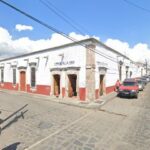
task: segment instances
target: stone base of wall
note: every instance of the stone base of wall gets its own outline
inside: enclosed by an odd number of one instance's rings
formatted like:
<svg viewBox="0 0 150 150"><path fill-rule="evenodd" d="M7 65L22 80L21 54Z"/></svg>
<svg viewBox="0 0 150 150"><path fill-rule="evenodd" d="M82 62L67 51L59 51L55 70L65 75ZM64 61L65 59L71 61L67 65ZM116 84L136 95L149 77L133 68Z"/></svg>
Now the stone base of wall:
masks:
<svg viewBox="0 0 150 150"><path fill-rule="evenodd" d="M99 89L96 89L95 92L95 99L98 99L100 97L99 94Z"/></svg>
<svg viewBox="0 0 150 150"><path fill-rule="evenodd" d="M51 87L46 85L37 85L35 89L30 87L30 85L27 85L27 92L32 93L40 94L45 95L50 95L51 89Z"/></svg>
<svg viewBox="0 0 150 150"><path fill-rule="evenodd" d="M108 94L115 91L115 86L109 86L111 87L106 87L106 94ZM95 99L99 99L100 97L99 93L99 89L96 89L95 92Z"/></svg>
<svg viewBox="0 0 150 150"><path fill-rule="evenodd" d="M4 89L13 90L18 90L19 88L18 84L13 85L15 84L8 82L4 82L6 83L0 83L0 88Z"/></svg>
<svg viewBox="0 0 150 150"><path fill-rule="evenodd" d="M107 87L106 90L106 94L108 94L115 91L115 85L113 86Z"/></svg>
<svg viewBox="0 0 150 150"><path fill-rule="evenodd" d="M81 101L85 101L86 97L86 88L79 88L79 97Z"/></svg>
<svg viewBox="0 0 150 150"><path fill-rule="evenodd" d="M51 90L51 86L43 85L37 85L35 89L34 88L30 88L30 85L27 84L27 92L32 93L46 95L50 95ZM14 90L18 91L19 90L19 86L18 84L14 85L13 84L9 82L4 82L6 83L0 83L0 88L3 89ZM85 101L86 99L86 88L79 88L79 98L81 101ZM109 86L111 87L106 87L106 94L108 94L114 91L115 90L115 86ZM99 89L96 89L95 92L95 99L98 99L100 97L99 94ZM66 96L65 89L66 88L62 88L62 97L65 97Z"/></svg>
<svg viewBox="0 0 150 150"><path fill-rule="evenodd" d="M50 95L51 90L51 86L43 85L38 85L34 88L31 88L29 84L27 84L26 87L26 91L23 92L25 92L39 94L46 95ZM6 83L1 83L0 86L1 89L14 90L19 91L19 84L13 85L12 83L4 82ZM81 101L85 101L86 99L86 88L79 88L79 98ZM66 88L62 88L62 97L65 97L66 96L65 89Z"/></svg>

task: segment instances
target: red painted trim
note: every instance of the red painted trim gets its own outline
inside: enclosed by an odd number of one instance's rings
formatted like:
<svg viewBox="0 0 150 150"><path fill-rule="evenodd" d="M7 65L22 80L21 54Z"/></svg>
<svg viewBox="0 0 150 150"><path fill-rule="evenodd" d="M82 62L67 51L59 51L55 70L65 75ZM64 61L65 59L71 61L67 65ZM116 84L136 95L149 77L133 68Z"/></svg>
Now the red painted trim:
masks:
<svg viewBox="0 0 150 150"><path fill-rule="evenodd" d="M62 97L65 97L65 88L63 86L62 91Z"/></svg>
<svg viewBox="0 0 150 150"><path fill-rule="evenodd" d="M95 92L95 99L98 99L100 97L99 94L99 89L96 89Z"/></svg>
<svg viewBox="0 0 150 150"><path fill-rule="evenodd" d="M108 94L114 91L115 91L115 84L114 86L106 87L106 94Z"/></svg>
<svg viewBox="0 0 150 150"><path fill-rule="evenodd" d="M79 88L79 97L81 101L85 101L86 97L86 88Z"/></svg>
<svg viewBox="0 0 150 150"><path fill-rule="evenodd" d="M19 88L18 84L14 85L13 83L7 82L3 82L5 83L0 83L0 88L4 89L13 90L18 90L18 86Z"/></svg>
<svg viewBox="0 0 150 150"><path fill-rule="evenodd" d="M51 87L46 85L37 85L35 89L32 89L28 83L27 85L27 92L32 93L41 94L46 95L50 95Z"/></svg>

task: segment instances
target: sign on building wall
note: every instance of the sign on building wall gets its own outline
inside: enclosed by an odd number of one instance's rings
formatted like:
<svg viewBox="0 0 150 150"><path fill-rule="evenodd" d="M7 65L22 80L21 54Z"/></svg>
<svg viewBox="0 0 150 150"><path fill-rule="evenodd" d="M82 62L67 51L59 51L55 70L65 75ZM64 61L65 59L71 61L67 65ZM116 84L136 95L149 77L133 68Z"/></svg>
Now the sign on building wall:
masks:
<svg viewBox="0 0 150 150"><path fill-rule="evenodd" d="M101 67L108 68L108 64L106 63L97 61L98 68L99 67Z"/></svg>
<svg viewBox="0 0 150 150"><path fill-rule="evenodd" d="M68 61L56 62L54 64L55 68L57 66L69 66L75 64L75 61L71 60L73 61Z"/></svg>

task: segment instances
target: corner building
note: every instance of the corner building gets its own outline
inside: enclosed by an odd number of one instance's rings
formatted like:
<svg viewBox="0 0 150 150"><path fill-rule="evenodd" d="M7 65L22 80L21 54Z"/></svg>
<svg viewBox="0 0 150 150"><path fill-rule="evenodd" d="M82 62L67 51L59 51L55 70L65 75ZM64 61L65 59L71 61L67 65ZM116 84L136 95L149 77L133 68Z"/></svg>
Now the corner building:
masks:
<svg viewBox="0 0 150 150"><path fill-rule="evenodd" d="M38 51L18 56L0 60L0 88L3 89L15 90L20 91L32 93L41 94L63 98L75 98L81 101L92 101L99 98L103 95L107 94L114 91L114 86L117 80L118 79L123 80L129 77L138 77L137 73L136 64L133 69L133 62L127 57L118 52L102 43L94 38L83 40L75 43L71 43L56 47L48 49Z"/></svg>

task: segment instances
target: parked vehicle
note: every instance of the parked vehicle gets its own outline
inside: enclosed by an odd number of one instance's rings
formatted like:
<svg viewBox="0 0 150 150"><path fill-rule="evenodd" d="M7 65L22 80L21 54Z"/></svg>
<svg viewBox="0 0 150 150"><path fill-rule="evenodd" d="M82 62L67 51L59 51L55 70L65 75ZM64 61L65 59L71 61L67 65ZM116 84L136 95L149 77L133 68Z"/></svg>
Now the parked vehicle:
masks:
<svg viewBox="0 0 150 150"><path fill-rule="evenodd" d="M139 89L139 91L143 91L144 89L145 83L141 80L137 80Z"/></svg>
<svg viewBox="0 0 150 150"><path fill-rule="evenodd" d="M150 80L149 76L142 76L148 81L146 82L150 82Z"/></svg>
<svg viewBox="0 0 150 150"><path fill-rule="evenodd" d="M138 84L137 80L133 79L125 79L123 83L119 88L118 92L118 96L133 97L138 98L139 87Z"/></svg>
<svg viewBox="0 0 150 150"><path fill-rule="evenodd" d="M139 79L143 81L142 82L146 85L148 82L146 78L142 77Z"/></svg>

